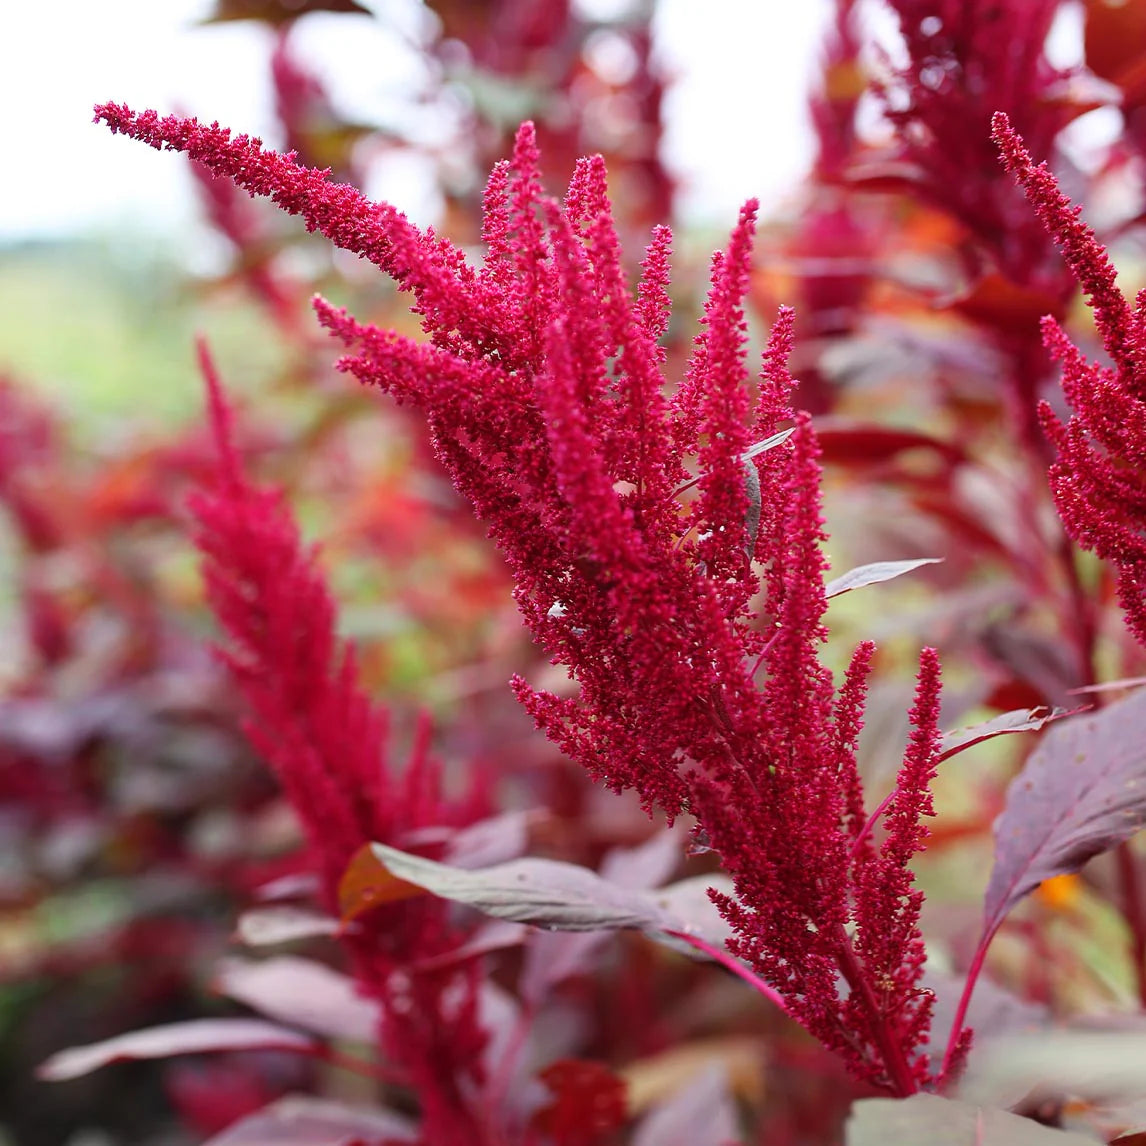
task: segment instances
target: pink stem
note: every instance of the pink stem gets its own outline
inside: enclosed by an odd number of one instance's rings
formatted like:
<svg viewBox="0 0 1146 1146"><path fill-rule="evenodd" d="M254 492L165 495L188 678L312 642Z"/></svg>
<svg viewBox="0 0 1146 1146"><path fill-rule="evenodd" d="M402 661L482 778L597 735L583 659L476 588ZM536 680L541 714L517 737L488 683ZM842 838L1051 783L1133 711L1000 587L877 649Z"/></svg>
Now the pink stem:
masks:
<svg viewBox="0 0 1146 1146"><path fill-rule="evenodd" d="M896 1039L876 1001L867 975L856 956L851 940L842 924L837 924L834 929L839 955L838 960L841 974L871 1017L873 1034L896 1097L908 1097L918 1092L919 1088L902 1046Z"/></svg>
<svg viewBox="0 0 1146 1146"><path fill-rule="evenodd" d="M1122 901L1122 909L1130 934L1132 956L1140 1004L1146 1010L1146 914L1144 914L1142 892L1140 885L1137 860L1128 842L1122 842L1115 851Z"/></svg>
<svg viewBox="0 0 1146 1146"><path fill-rule="evenodd" d="M536 1018L536 1003L526 1002L522 1006L495 1074L489 1081L484 1103L491 1127L497 1128L503 1125L504 1113L503 1109L514 1074L528 1035Z"/></svg>
<svg viewBox="0 0 1146 1146"><path fill-rule="evenodd" d="M677 931L666 931L665 933L681 940L701 951L749 984L755 990L777 1006L783 1013L788 1013L787 1008L780 994L736 958L726 952L695 935Z"/></svg>
<svg viewBox="0 0 1146 1146"><path fill-rule="evenodd" d="M877 821L884 815L894 799L898 791L898 786L888 794L869 818L857 836L853 843L850 855L851 860L855 859L862 845L871 834Z"/></svg>
<svg viewBox="0 0 1146 1146"><path fill-rule="evenodd" d="M939 1076L939 1083L942 1084L951 1068L960 1035L963 1029L971 998L978 978L982 971L988 949L1001 923L1001 919L981 937L977 950L968 971L966 980L952 1024Z"/></svg>

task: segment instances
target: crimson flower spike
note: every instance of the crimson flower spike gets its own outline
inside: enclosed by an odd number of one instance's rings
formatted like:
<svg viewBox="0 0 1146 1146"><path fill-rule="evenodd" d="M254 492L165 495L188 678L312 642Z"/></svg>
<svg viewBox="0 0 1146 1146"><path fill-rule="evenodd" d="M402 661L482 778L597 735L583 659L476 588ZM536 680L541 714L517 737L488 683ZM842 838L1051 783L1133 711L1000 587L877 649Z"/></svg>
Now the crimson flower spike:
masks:
<svg viewBox="0 0 1146 1146"><path fill-rule="evenodd" d="M1080 219L1081 208L1072 205L1045 164L1036 164L1004 114L993 120L993 135L1007 167L1021 185L1040 220L1055 239L1094 311L1095 324L1113 367L1088 362L1053 318L1043 319L1044 344L1063 369L1062 388L1073 413L1065 426L1045 401L1039 408L1043 426L1058 454L1047 475L1057 509L1070 536L1080 545L1112 563L1117 571L1119 596L1128 627L1140 644L1146 645L1146 475L1146 298L1143 293L1132 308L1116 285L1116 271L1095 232Z"/></svg>
<svg viewBox="0 0 1146 1146"><path fill-rule="evenodd" d="M337 244L374 262L412 296L429 341L419 342L369 326L317 299L318 319L349 348L339 367L423 411L453 482L484 521L514 574L516 602L535 639L577 682L577 696L561 697L512 682L520 701L552 740L610 788L636 790L646 809L694 815L735 882L736 897L715 897L735 933L729 947L781 996L789 1013L846 1061L857 1076L903 1096L930 1082L924 1046L932 1001L918 986L924 954L908 859L923 846L928 784L936 763L937 657L925 650L913 721L916 730L888 810L883 844L871 843L855 756L872 648L860 646L839 695L818 651L826 636L819 449L809 418L791 411L792 312L780 311L756 383L749 378L744 300L749 284L756 204L744 206L726 251L714 255L702 327L684 380L669 398L660 339L668 319L669 231L654 231L635 298L623 267L600 157L579 161L563 206L542 195L533 125L520 128L511 162L494 168L484 198L486 258L478 270L450 243L413 227L399 212L214 125L108 104L96 118L157 148L183 151L253 194L266 194Z"/></svg>
<svg viewBox="0 0 1146 1146"><path fill-rule="evenodd" d="M219 652L249 710L247 735L277 776L305 831L327 909L337 912L339 884L354 853L373 840L401 840L403 833L456 818L441 798L438 767L428 752L428 725L420 729L407 767L398 774L386 757L388 713L371 701L360 681L352 647L337 637L335 604L312 551L305 547L281 491L256 485L244 473L232 436L232 415L205 344L199 344L199 360L207 385L209 417L219 459L213 486L196 492L191 503L209 602L229 641ZM381 1004L380 1046L393 1061L401 1061L421 1101L428 1141L481 1141L475 1128L476 1112L459 1091L477 1081L482 1069L479 1051L486 1037L478 1022L475 972L462 967L454 974L411 977L410 964L452 952L462 941L449 924L445 902L424 900L375 911L342 936L359 988Z"/></svg>

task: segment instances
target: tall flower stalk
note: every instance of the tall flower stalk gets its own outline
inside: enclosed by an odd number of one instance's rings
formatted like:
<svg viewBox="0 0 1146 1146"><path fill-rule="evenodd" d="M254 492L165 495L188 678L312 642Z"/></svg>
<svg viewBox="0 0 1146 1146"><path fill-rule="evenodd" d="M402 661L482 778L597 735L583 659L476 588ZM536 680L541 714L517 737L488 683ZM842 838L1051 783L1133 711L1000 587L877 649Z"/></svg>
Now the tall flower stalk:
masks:
<svg viewBox="0 0 1146 1146"><path fill-rule="evenodd" d="M245 474L232 437L232 417L207 348L200 345L200 362L207 384L210 421L218 455L215 486L195 494L191 504L209 601L229 641L218 651L249 708L247 735L274 771L303 827L324 908L337 914L340 881L356 850L373 840L402 840L417 829L465 819L465 807L450 807L442 797L439 768L429 752L428 726L419 731L407 767L399 773L387 758L388 715L362 688L353 648L336 636L334 602L312 552L305 547L280 491L254 484ZM484 1082L481 1052L488 1038L478 1019L478 980L474 964L446 959L464 939L449 922L445 903L423 900L389 905L363 917L341 935L360 991L380 1004L379 1046L419 1095L426 1141L485 1142L478 1099ZM409 972L413 963L443 960L446 970Z"/></svg>
<svg viewBox="0 0 1146 1146"><path fill-rule="evenodd" d="M939 665L934 650L923 650L912 720L914 730L877 840L865 810L855 753L873 647L861 644L838 691L819 653L827 634L818 445L809 419L791 408L792 314L780 311L757 379L749 375L744 304L757 205L745 205L726 250L714 256L702 327L683 381L670 389L659 342L668 322L670 232L655 229L634 295L624 270L600 157L579 162L562 205L542 194L533 126L518 131L512 161L494 167L485 193L485 260L477 268L450 242L416 228L398 211L215 125L108 104L97 108L97 119L158 149L179 150L253 194L266 195L338 245L373 262L412 295L427 341L374 329L318 298L318 319L348 347L340 368L424 412L441 462L488 529L513 573L517 606L538 643L577 684L573 697L544 692L515 677L515 694L550 738L609 788L637 791L646 809L691 815L735 881L736 897L715 897L734 934L729 947L781 996L788 1013L846 1061L856 1076L902 1096L932 1082L925 1053L932 999L919 985L925 955L910 861L923 845L938 747Z"/></svg>
<svg viewBox="0 0 1146 1146"><path fill-rule="evenodd" d="M1112 563L1118 574L1118 594L1130 632L1146 646L1146 485L1142 478L1146 461L1146 369L1142 349L1146 335L1146 293L1141 293L1132 308L1116 285L1116 271L1096 233L1079 218L1081 208L1070 204L1046 164L1036 164L1006 115L995 116L994 136L1007 166L1022 187L1040 220L1058 245L1093 310L1097 330L1112 366L1088 362L1053 317L1043 319L1044 345L1062 367L1062 390L1073 412L1065 425L1046 401L1039 406L1042 423L1057 455L1049 470L1050 486L1060 516L1074 542Z"/></svg>

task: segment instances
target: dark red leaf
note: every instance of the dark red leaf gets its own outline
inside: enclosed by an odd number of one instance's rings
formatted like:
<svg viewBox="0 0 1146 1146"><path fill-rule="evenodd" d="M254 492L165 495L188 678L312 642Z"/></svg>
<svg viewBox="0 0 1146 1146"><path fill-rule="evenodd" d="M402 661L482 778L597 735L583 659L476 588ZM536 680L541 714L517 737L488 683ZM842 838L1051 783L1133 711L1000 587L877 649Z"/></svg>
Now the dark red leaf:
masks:
<svg viewBox="0 0 1146 1146"><path fill-rule="evenodd" d="M1136 833L1146 820L1146 693L1137 693L1095 714L1062 721L1049 731L1009 788L1005 808L995 826L996 846L995 864L985 898L985 931L990 935L1015 904L1047 878L1078 870L1087 860L1120 844Z"/></svg>
<svg viewBox="0 0 1146 1146"><path fill-rule="evenodd" d="M956 464L964 460L964 454L958 447L920 432L862 423L830 423L816 429L825 460L832 463L857 465L883 464L906 452L924 450L938 455L949 464Z"/></svg>

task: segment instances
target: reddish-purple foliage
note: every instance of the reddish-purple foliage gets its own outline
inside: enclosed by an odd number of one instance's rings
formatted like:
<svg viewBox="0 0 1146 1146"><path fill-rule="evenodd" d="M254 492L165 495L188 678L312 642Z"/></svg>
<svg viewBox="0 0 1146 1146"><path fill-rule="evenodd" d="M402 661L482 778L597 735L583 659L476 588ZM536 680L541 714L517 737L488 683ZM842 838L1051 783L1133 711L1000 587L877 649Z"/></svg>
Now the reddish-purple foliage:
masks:
<svg viewBox="0 0 1146 1146"><path fill-rule="evenodd" d="M353 349L341 367L424 411L442 461L511 565L519 608L536 639L578 682L576 699L535 691L518 678L517 696L554 741L613 789L635 788L648 808L695 815L736 882L737 898L720 901L737 934L732 946L782 994L791 1013L863 1077L904 1095L929 1078L924 1054L931 998L918 988L923 951L907 859L922 845L929 782L937 756L938 661L925 650L912 720L916 728L879 848L869 846L854 752L871 649L861 646L839 698L817 652L826 636L818 448L808 417L791 412L791 313L780 313L755 387L747 374L744 304L756 207L745 206L727 251L715 255L703 324L685 379L667 399L658 340L666 324L669 233L658 228L648 251L636 302L625 279L600 158L580 161L563 207L541 195L533 128L520 129L512 163L496 166L486 191L485 265L475 270L455 246L414 228L400 213L218 127L108 104L96 112L110 127L161 148L181 150L253 193L265 194L340 245L373 261L413 294L429 343L376 330L319 300L320 320ZM255 700L322 735L329 707L347 709L335 662L326 654L317 681L266 700L254 682ZM745 451L795 417L789 442L745 461ZM286 604L280 555L267 591ZM276 638L276 658L297 647L288 625ZM699 469L698 495L682 505L692 463ZM245 560L262 561L248 541L227 546ZM322 622L319 648L330 648L329 624ZM262 653L274 676L283 669Z"/></svg>
<svg viewBox="0 0 1146 1146"><path fill-rule="evenodd" d="M1056 241L1094 310L1095 325L1114 366L1088 362L1053 318L1044 319L1043 329L1046 346L1063 367L1062 389L1074 413L1065 426L1046 402L1040 408L1043 425L1058 454L1048 473L1055 503L1069 534L1078 544L1111 562L1118 571L1118 590L1128 626L1140 643L1146 644L1146 487L1142 476L1146 469L1146 371L1141 352L1146 333L1146 294L1132 308L1116 286L1116 272L1096 234L1079 218L1081 207L1072 207L1045 164L1036 164L1007 117L1000 114L994 122L994 136L1007 166L1020 182L1043 224Z"/></svg>

